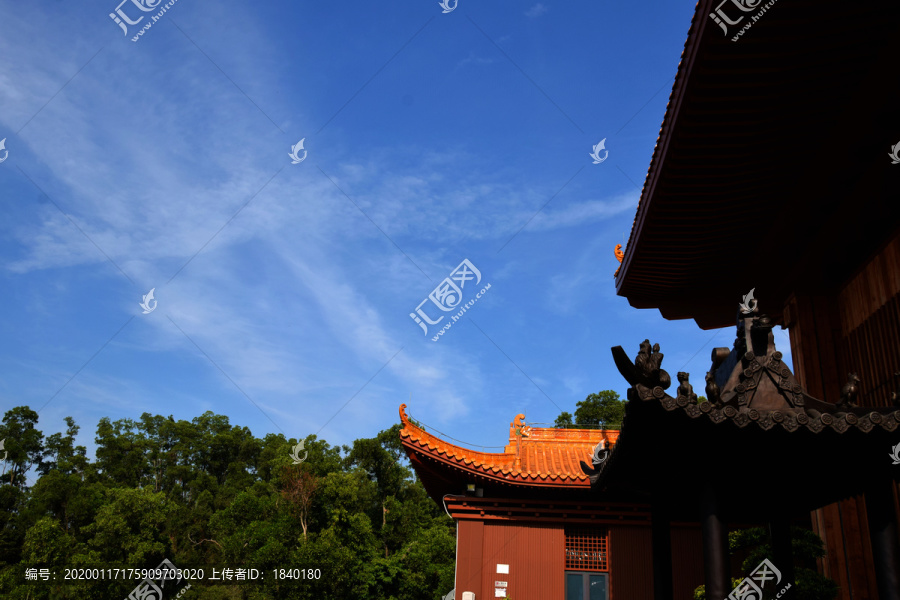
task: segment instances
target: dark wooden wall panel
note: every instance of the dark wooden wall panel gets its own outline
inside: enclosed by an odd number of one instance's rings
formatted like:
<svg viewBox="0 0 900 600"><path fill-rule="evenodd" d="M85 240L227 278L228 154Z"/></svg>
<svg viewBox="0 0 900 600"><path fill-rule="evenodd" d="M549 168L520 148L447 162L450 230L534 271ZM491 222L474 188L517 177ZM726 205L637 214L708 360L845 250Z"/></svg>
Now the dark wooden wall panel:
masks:
<svg viewBox="0 0 900 600"><path fill-rule="evenodd" d="M896 235L834 295L813 296L798 294L791 298L785 308L785 324L789 327L796 377L811 395L830 402L836 402L849 372L856 372L860 378L858 403L863 406L889 406L898 382L892 375L900 369L900 235ZM869 539L864 497L856 497L818 509L812 514L813 528L824 541L828 554L819 564L821 572L837 582L840 587L839 600L874 600L878 598Z"/></svg>
<svg viewBox="0 0 900 600"><path fill-rule="evenodd" d="M837 304L835 299L822 296L792 296L784 310L786 327L788 326L793 360L794 374L798 381L806 390L812 396L828 402L836 402L840 399L840 388L846 380L846 372L841 379L838 361L837 341L840 337L840 326L837 320Z"/></svg>
<svg viewBox="0 0 900 600"><path fill-rule="evenodd" d="M878 407L891 406L891 393L897 391L898 380L894 377L894 373L900 372L900 306L900 294L892 297L872 315L844 337L840 346L841 374L846 377L848 372L856 372L860 378L860 391L858 402L861 406L869 406Z"/></svg>
<svg viewBox="0 0 900 600"><path fill-rule="evenodd" d="M649 527L610 527L609 536L610 600L653 600L653 585L651 541L651 532Z"/></svg>
<svg viewBox="0 0 900 600"><path fill-rule="evenodd" d="M841 318L845 335L857 328L893 297L900 294L900 234L885 246L840 292L839 300L842 307Z"/></svg>
<svg viewBox="0 0 900 600"><path fill-rule="evenodd" d="M878 593L874 570L871 559L866 560L866 556L871 557L871 545L869 539L865 510L864 498L860 496L840 502L847 555L847 559L854 600L865 599L878 599Z"/></svg>
<svg viewBox="0 0 900 600"><path fill-rule="evenodd" d="M673 594L674 600L693 600L693 594L696 587L704 583L704 572L702 560L703 553L701 531L699 527L673 527L671 532L673 573Z"/></svg>

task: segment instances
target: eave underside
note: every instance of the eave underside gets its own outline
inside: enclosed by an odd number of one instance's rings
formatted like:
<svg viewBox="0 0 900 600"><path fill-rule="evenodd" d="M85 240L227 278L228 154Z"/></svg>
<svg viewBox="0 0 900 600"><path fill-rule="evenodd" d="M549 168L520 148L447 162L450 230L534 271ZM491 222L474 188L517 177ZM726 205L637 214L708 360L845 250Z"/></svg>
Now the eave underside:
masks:
<svg viewBox="0 0 900 600"><path fill-rule="evenodd" d="M637 308L658 308L667 319L693 318L704 329L731 325L735 295L754 287L767 302L763 309L777 319L791 291L827 292L841 285L897 228L900 218L897 180L900 170L887 156L900 131L900 111L896 110L900 81L896 74L896 39L900 38L900 4L852 3L830 11L809 0L776 3L735 43L706 16L713 11L713 1L701 0L667 113L617 282L617 292Z"/></svg>

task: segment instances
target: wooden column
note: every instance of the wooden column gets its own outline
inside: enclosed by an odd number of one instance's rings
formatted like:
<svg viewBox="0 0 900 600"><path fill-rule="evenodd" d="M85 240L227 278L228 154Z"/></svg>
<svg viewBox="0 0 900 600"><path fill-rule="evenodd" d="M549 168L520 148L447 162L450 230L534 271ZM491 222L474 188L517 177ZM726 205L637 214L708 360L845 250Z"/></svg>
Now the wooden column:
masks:
<svg viewBox="0 0 900 600"><path fill-rule="evenodd" d="M654 600L673 600L673 588L671 530L670 519L661 494L655 494L651 507L651 524L653 567Z"/></svg>
<svg viewBox="0 0 900 600"><path fill-rule="evenodd" d="M898 531L894 506L892 485L883 481L880 485L874 486L865 494L865 500L874 565L880 600L900 600L900 548L898 548Z"/></svg>
<svg viewBox="0 0 900 600"><path fill-rule="evenodd" d="M778 591L790 584L790 589L780 596L780 600L793 600L796 596L793 561L792 540L790 529L790 519L783 517L774 517L769 524L769 528L773 551L773 564L780 572L783 578L777 585Z"/></svg>
<svg viewBox="0 0 900 600"><path fill-rule="evenodd" d="M700 505L701 527L703 539L703 552L706 590L706 598L714 599L726 598L731 591L730 570L727 541L727 527L722 518L720 503L717 492L711 484L706 484L702 493Z"/></svg>

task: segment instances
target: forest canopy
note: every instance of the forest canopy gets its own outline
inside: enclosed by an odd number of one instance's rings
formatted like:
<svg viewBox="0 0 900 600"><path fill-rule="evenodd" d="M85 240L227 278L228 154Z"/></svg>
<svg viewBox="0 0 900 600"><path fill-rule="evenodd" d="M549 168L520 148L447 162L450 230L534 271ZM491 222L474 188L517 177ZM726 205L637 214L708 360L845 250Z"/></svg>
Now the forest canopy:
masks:
<svg viewBox="0 0 900 600"><path fill-rule="evenodd" d="M163 598L211 599L438 599L453 588L455 541L454 523L428 495L406 463L396 424L373 438L355 440L351 446L333 446L313 435L299 441L272 434L256 439L247 428L229 424L228 417L207 412L189 421L145 413L137 420L99 420L96 431L96 459L88 460L85 447L74 445L80 427L67 416L65 434L42 435L36 412L23 405L5 413L0 429L0 440L5 440L6 459L0 481L0 597L16 600L56 599L113 600L136 597L142 578L113 571L98 574L96 569L154 569L166 563L186 572L230 569L231 580L213 584L190 579L156 581L164 590ZM235 579L239 570L247 579L250 568L264 575L253 583ZM43 582L39 570L56 575ZM28 486L27 475L38 478Z"/></svg>

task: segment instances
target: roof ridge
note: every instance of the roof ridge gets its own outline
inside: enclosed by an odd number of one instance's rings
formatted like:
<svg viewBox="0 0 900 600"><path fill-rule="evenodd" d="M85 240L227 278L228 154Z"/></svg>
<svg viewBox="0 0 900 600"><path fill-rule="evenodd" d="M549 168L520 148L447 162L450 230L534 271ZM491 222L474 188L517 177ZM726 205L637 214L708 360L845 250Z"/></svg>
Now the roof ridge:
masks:
<svg viewBox="0 0 900 600"><path fill-rule="evenodd" d="M588 478L580 470L579 457L588 458L599 441L605 440L613 446L616 442L620 431L609 429L582 429L532 428L523 423L524 415L517 415L515 420L510 424L511 434L510 444L505 447L502 453L492 453L475 450L454 444L426 431L423 426L406 415L406 405L401 403L400 412L402 427L400 431L401 441L408 452L429 455L441 464L486 476L500 477L509 482L586 486Z"/></svg>

